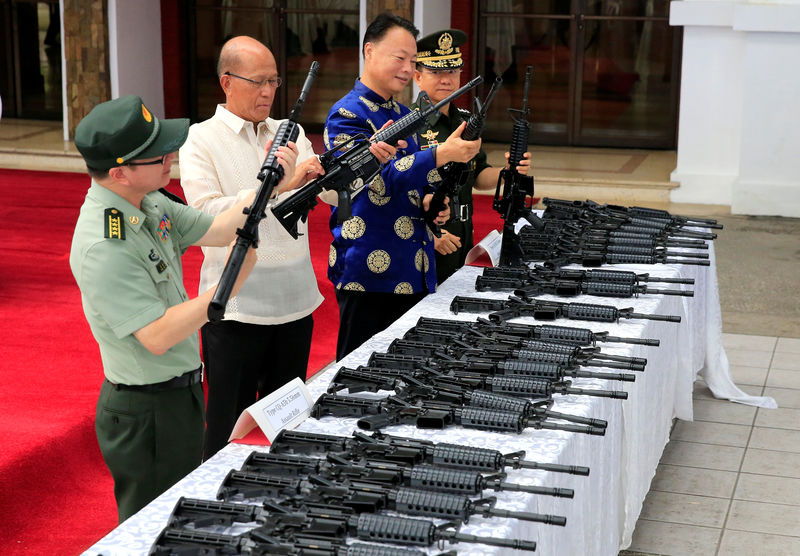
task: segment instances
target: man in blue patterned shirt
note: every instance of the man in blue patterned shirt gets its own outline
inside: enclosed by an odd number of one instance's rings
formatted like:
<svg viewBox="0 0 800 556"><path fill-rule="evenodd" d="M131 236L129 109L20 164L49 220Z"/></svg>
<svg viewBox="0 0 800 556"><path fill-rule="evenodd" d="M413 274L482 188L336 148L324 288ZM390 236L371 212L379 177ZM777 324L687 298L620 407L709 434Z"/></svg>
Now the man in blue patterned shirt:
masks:
<svg viewBox="0 0 800 556"><path fill-rule="evenodd" d="M330 248L328 276L335 286L340 315L340 326L337 347L337 361L389 325L436 287L433 236L423 220L423 209L427 207L436 184L440 179L436 169L451 161L467 162L479 152L481 142L461 140L463 124L445 141L434 148L421 151L417 134L406 139L407 143L366 188L352 199L352 218L341 225L337 224L337 209L333 210L330 223L334 239ZM327 149L344 144L358 134L372 135L388 121L399 119L411 110L393 99L412 79L416 61L416 38L418 31L411 22L388 13L378 16L368 27L363 40L364 71L352 90L332 107L327 117L324 134ZM437 223L443 223L450 216L449 209L440 213Z"/></svg>

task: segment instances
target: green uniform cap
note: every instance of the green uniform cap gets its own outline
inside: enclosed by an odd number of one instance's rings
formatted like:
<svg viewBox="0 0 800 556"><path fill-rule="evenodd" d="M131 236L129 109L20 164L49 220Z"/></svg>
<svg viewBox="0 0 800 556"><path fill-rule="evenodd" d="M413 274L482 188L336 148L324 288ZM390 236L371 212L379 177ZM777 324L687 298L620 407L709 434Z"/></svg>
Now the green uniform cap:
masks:
<svg viewBox="0 0 800 556"><path fill-rule="evenodd" d="M75 144L89 168L96 170L105 170L122 165L132 160L159 157L175 151L185 142L188 133L189 119L178 119L160 120L147 109L139 96L128 95L95 106L78 124L75 134Z"/></svg>
<svg viewBox="0 0 800 556"><path fill-rule="evenodd" d="M463 60L459 47L467 41L467 35L458 29L445 29L425 36L417 41L417 63L425 68L434 69L456 69L463 66Z"/></svg>

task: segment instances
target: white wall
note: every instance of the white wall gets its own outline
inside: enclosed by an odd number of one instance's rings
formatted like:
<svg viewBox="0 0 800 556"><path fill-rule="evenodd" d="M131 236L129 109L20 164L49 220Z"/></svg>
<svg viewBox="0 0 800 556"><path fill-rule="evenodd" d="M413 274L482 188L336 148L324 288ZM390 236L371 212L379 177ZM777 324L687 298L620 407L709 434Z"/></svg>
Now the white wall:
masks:
<svg viewBox="0 0 800 556"><path fill-rule="evenodd" d="M109 60L112 98L133 94L140 95L150 111L160 118L164 118L164 103L160 4L160 0L108 0Z"/></svg>
<svg viewBox="0 0 800 556"><path fill-rule="evenodd" d="M450 27L451 15L451 2L448 0L415 0L414 5L413 23L420 31L419 38L441 29L445 29ZM367 25L371 22L366 21L366 0L360 0L359 33L360 40L363 40ZM419 88L413 83L413 99L419 94ZM359 70L360 75L363 71L363 58L360 54L359 50L360 61Z"/></svg>
<svg viewBox="0 0 800 556"><path fill-rule="evenodd" d="M671 2L671 24L684 26L677 169L672 173L672 180L680 183L680 187L672 192L671 200L675 202L730 204L733 213L776 215L800 217L800 103L796 97L800 87L800 72L796 71L800 53L800 1L768 2L682 0Z"/></svg>
<svg viewBox="0 0 800 556"><path fill-rule="evenodd" d="M413 22L420 32L418 38L421 38L431 33L451 27L451 2L448 0L416 0L414 3L414 18ZM413 86L412 98L415 99L419 93L419 89L415 82Z"/></svg>

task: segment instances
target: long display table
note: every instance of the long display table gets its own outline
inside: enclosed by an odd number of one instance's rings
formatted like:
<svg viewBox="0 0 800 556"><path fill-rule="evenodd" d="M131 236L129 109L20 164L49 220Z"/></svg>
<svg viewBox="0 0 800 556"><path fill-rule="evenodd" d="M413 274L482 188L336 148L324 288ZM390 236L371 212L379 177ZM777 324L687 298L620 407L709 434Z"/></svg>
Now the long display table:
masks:
<svg viewBox="0 0 800 556"><path fill-rule="evenodd" d="M559 431L526 429L522 434L501 434L453 427L442 431L420 430L410 426L393 426L384 430L391 434L498 449L504 453L525 450L527 460L591 467L588 477L534 470L508 470L508 482L575 489L574 500L514 492L486 492L497 497L498 508L567 516L566 528L510 519L473 517L460 531L474 535L535 540L538 554L614 555L631 544L631 536L669 434L673 418L692 420L692 386L699 372L717 396L768 407L772 399L747 396L733 385L721 340L721 323L713 249L710 245L712 266L627 266L618 268L665 277L694 277L694 286L672 286L695 289L694 297L644 296L634 299L571 298L567 301L608 304L633 308L637 312L681 316L682 323L630 319L613 324L558 320L556 324L606 331L615 336L660 339L660 347L609 343L601 344L604 353L648 358L647 368L632 382L616 382L594 379L573 379L576 387L628 391L628 400L557 394L553 410L609 421L605 437ZM227 471L240 467L251 450L269 450L265 447L231 444L90 548L85 554L138 555L147 553L180 496L213 499ZM448 307L455 294L505 298L507 293L475 293L474 282L481 269L467 266L384 331L309 382L308 387L314 398L324 392L339 366L355 367L366 363L372 351L384 351L392 341L414 325L421 315L475 321L477 314L451 314ZM349 436L356 428L354 419L328 417L320 420L308 418L296 430ZM523 554L519 552L481 545L454 545L460 555ZM540 323L526 317L513 322ZM217 532L241 533L241 529ZM430 554L441 551L432 546Z"/></svg>

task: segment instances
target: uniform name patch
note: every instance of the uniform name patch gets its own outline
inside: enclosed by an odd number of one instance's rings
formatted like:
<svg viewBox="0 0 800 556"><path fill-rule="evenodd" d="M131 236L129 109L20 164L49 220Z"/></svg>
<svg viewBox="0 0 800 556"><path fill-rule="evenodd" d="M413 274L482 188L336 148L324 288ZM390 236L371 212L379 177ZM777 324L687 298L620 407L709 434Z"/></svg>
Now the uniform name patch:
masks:
<svg viewBox="0 0 800 556"><path fill-rule="evenodd" d="M113 208L107 208L104 213L104 238L125 240L125 228L123 222L123 213L117 209Z"/></svg>
<svg viewBox="0 0 800 556"><path fill-rule="evenodd" d="M158 226L157 231L158 235L162 241L167 241L171 227L171 223L167 215L164 214Z"/></svg>

